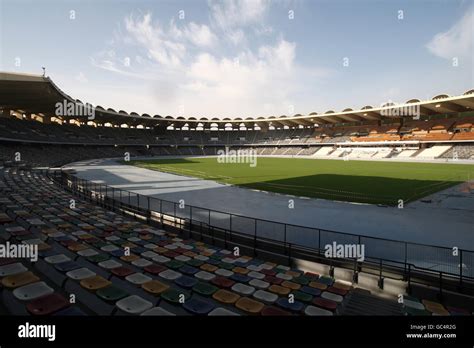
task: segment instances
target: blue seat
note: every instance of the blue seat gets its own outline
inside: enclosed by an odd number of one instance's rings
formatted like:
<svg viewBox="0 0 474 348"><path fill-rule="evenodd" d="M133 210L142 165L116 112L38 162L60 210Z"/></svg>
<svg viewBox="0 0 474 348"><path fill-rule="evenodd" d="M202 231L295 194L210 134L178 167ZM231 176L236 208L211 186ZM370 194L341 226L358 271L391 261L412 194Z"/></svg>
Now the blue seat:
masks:
<svg viewBox="0 0 474 348"><path fill-rule="evenodd" d="M83 311L76 307L69 307L65 309L57 312L52 315L54 316L86 316L86 312L85 314Z"/></svg>
<svg viewBox="0 0 474 348"><path fill-rule="evenodd" d="M179 269L180 272L184 274L192 275L200 271L196 268L188 265L185 265L180 268Z"/></svg>
<svg viewBox="0 0 474 348"><path fill-rule="evenodd" d="M68 261L61 263L54 265L54 266L58 271L62 272L66 272L81 268L83 267L83 266L73 261Z"/></svg>
<svg viewBox="0 0 474 348"><path fill-rule="evenodd" d="M253 279L245 275L237 273L235 273L229 278L232 280L236 282L242 283L246 283Z"/></svg>
<svg viewBox="0 0 474 348"><path fill-rule="evenodd" d="M175 284L184 288L190 289L191 288L198 283L198 280L195 278L189 276L183 275L175 280Z"/></svg>
<svg viewBox="0 0 474 348"><path fill-rule="evenodd" d="M207 301L195 298L191 298L184 303L183 307L188 311L193 314L198 315L206 315L210 312L215 308L215 305Z"/></svg>
<svg viewBox="0 0 474 348"><path fill-rule="evenodd" d="M288 298L284 297L280 298L279 298L276 303L281 307L289 310L294 312L298 312L302 311L304 307L303 303L299 302L300 301L295 301L292 303L289 302Z"/></svg>
<svg viewBox="0 0 474 348"><path fill-rule="evenodd" d="M135 247L130 249L131 251L132 252L136 254L140 254L146 251L147 251L149 250L143 247ZM146 244L148 243L143 243Z"/></svg>
<svg viewBox="0 0 474 348"><path fill-rule="evenodd" d="M303 286L300 290L300 291L304 292L313 296L319 296L321 293L321 291L322 290L307 286Z"/></svg>
<svg viewBox="0 0 474 348"><path fill-rule="evenodd" d="M115 250L109 253L111 254L111 255L115 257L121 257L125 255L125 250L123 249L117 249L119 250Z"/></svg>
<svg viewBox="0 0 474 348"><path fill-rule="evenodd" d="M206 263L216 266L220 264L221 262L218 260L213 259L209 258L210 259L206 260Z"/></svg>

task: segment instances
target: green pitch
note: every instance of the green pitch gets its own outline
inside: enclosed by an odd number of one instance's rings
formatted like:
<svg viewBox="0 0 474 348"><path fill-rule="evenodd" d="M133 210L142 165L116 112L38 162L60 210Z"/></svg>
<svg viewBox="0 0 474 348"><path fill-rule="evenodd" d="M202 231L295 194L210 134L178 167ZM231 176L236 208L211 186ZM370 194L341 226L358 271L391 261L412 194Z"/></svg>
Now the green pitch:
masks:
<svg viewBox="0 0 474 348"><path fill-rule="evenodd" d="M469 180L474 177L474 165L454 164L409 163L401 162L318 160L309 159L275 158L262 157L257 159L257 164L254 168L248 164L218 163L217 158L197 158L167 159L140 161L132 161L131 164L145 168L177 174L213 180L220 182L244 187L293 195L356 202L396 205L401 198L405 202L413 201L449 187Z"/></svg>

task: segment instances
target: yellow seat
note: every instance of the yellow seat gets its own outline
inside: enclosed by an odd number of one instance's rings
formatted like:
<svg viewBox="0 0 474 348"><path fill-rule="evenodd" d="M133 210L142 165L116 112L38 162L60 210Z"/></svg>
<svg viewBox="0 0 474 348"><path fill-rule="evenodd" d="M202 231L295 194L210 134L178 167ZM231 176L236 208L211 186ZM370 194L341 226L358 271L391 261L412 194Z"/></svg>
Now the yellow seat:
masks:
<svg viewBox="0 0 474 348"><path fill-rule="evenodd" d="M95 291L106 287L111 285L112 283L104 278L100 276L97 275L92 277L81 280L80 284L82 287L92 291Z"/></svg>
<svg viewBox="0 0 474 348"><path fill-rule="evenodd" d="M286 287L281 286L274 284L269 287L269 291L270 291L279 295L283 295L284 296L289 294L290 293L290 289Z"/></svg>
<svg viewBox="0 0 474 348"><path fill-rule="evenodd" d="M229 291L227 290L221 289L214 293L212 297L216 300L223 303L228 304L232 304L239 300L240 296L237 294Z"/></svg>
<svg viewBox="0 0 474 348"><path fill-rule="evenodd" d="M129 262L129 263L137 260L141 258L140 257L136 255L132 254L131 255L125 256L121 256L120 259L125 262Z"/></svg>
<svg viewBox="0 0 474 348"><path fill-rule="evenodd" d="M233 272L245 275L245 274L249 273L249 270L245 268L240 267L236 267L232 269Z"/></svg>
<svg viewBox="0 0 474 348"><path fill-rule="evenodd" d="M32 283L39 281L40 279L30 271L29 271L17 274L8 276L2 279L2 285L7 288L15 288Z"/></svg>
<svg viewBox="0 0 474 348"><path fill-rule="evenodd" d="M317 282L313 282L315 281L309 283L310 288L311 287L322 290L326 290L327 289L327 285Z"/></svg>
<svg viewBox="0 0 474 348"><path fill-rule="evenodd" d="M219 268L213 265L208 264L204 264L200 266L200 269L208 272L213 272L217 270Z"/></svg>
<svg viewBox="0 0 474 348"><path fill-rule="evenodd" d="M258 301L256 301L246 297L242 297L236 302L235 306L239 309L244 311L250 314L259 314L264 307L264 304Z"/></svg>
<svg viewBox="0 0 474 348"><path fill-rule="evenodd" d="M142 284L141 287L146 291L154 295L159 295L165 291L169 289L169 286L160 282L156 280L152 280Z"/></svg>
<svg viewBox="0 0 474 348"><path fill-rule="evenodd" d="M281 283L282 286L288 288L292 290L297 290L301 288L301 285L299 284L288 281L285 281Z"/></svg>

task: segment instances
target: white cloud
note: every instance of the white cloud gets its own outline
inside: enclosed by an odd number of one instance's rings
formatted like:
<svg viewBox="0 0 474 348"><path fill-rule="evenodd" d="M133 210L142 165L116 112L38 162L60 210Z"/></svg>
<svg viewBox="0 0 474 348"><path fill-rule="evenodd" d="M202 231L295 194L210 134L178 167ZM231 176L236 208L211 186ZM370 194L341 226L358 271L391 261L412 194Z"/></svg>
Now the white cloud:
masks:
<svg viewBox="0 0 474 348"><path fill-rule="evenodd" d="M473 43L474 39L473 35L474 29L474 7L470 7L465 15L447 31L436 34L426 46L431 53L442 58L451 59L454 57L472 57L474 48Z"/></svg>
<svg viewBox="0 0 474 348"><path fill-rule="evenodd" d="M257 23L262 23L265 14L269 6L270 2L269 0L209 0L208 3L211 10L211 17L216 24L222 28L230 28L238 26L244 26Z"/></svg>
<svg viewBox="0 0 474 348"><path fill-rule="evenodd" d="M79 72L75 77L75 80L80 82L81 83L87 83L88 81L88 80L83 72Z"/></svg>

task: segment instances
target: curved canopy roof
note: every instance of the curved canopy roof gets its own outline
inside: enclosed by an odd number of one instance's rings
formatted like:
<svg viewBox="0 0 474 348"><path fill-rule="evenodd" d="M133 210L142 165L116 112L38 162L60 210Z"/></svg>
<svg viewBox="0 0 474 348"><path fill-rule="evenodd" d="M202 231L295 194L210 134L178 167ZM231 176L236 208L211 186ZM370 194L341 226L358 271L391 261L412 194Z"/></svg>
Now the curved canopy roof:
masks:
<svg viewBox="0 0 474 348"><path fill-rule="evenodd" d="M366 105L359 109L345 108L339 112L332 110L318 113L313 111L308 115L297 114L293 116L284 116L252 117L231 119L227 117L223 118L187 117L160 116L156 114L152 117L148 114L139 115L135 112L118 111L100 106L95 106L95 119L101 123L108 123L153 126L167 126L172 124L178 128L186 124L193 127L200 123L204 124L206 128L216 123L221 125L232 124L237 128L242 124L252 126L256 124L260 126L287 126L292 127L301 125L308 126L316 124L326 124L372 120L387 118L392 108L418 108L421 115L443 114L454 112L474 111L474 90L470 89L460 96L450 96L446 94L440 94L435 96L430 100L421 101L415 98L409 99L403 104L393 104L387 103L383 106L377 107ZM74 99L62 91L50 78L39 75L0 72L0 108L16 110L21 112L55 116L56 104L66 102L83 104L78 100ZM59 116L64 119L69 118L78 119L78 116Z"/></svg>

